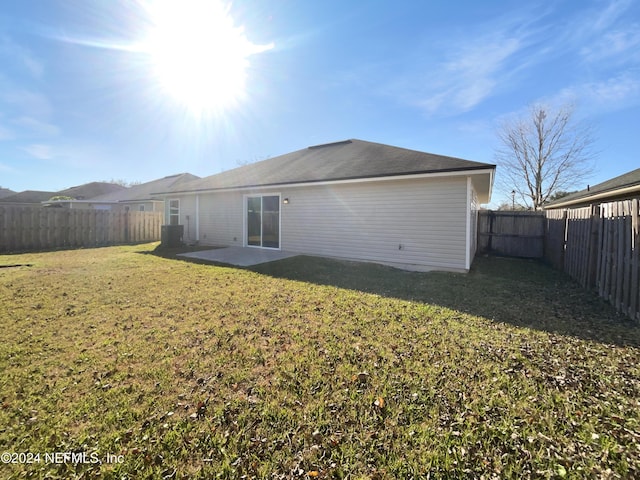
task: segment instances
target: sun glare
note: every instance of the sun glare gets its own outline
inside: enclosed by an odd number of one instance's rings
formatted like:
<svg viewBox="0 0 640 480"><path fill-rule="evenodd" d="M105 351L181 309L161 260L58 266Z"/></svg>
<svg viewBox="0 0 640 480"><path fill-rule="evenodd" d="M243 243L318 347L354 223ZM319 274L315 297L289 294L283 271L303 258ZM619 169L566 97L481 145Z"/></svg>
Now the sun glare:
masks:
<svg viewBox="0 0 640 480"><path fill-rule="evenodd" d="M195 113L199 114L222 111L232 107L245 96L246 79L250 56L271 49L273 45L255 45L246 38L243 27L234 25L227 6L220 0L188 0L184 1L160 0L149 6L149 15L152 26L144 46L151 59L153 73L165 92Z"/></svg>

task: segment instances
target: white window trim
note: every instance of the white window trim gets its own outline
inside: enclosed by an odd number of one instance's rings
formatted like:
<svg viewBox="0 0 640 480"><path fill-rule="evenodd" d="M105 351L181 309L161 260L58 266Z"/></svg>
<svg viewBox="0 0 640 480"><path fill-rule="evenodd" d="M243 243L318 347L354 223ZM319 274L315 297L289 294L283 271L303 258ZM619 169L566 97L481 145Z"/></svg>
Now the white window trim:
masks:
<svg viewBox="0 0 640 480"><path fill-rule="evenodd" d="M181 211L180 204L180 199L178 198L172 198L168 199L167 222L168 225L171 225L171 218L172 216L171 209L172 211L171 202L175 201L178 202L178 208L177 206L178 214L177 212L178 221L177 225L181 224L180 223L180 209Z"/></svg>

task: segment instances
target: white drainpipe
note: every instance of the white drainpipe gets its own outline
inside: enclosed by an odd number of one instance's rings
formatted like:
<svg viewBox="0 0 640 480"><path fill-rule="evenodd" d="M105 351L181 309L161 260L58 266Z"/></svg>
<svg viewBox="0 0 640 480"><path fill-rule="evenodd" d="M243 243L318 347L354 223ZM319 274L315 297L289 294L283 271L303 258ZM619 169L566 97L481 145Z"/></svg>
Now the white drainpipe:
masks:
<svg viewBox="0 0 640 480"><path fill-rule="evenodd" d="M199 242L200 238L199 227L199 195L196 195L195 202L195 237L196 242Z"/></svg>

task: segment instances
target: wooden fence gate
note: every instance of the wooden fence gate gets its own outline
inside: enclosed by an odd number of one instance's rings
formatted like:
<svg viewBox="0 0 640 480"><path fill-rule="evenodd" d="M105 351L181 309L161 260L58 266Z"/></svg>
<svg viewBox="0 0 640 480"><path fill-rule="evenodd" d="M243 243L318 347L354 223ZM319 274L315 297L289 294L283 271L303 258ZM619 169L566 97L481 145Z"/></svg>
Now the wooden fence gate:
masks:
<svg viewBox="0 0 640 480"><path fill-rule="evenodd" d="M494 253L507 256L526 258L540 258L544 257L545 220L541 212L515 211L480 211L478 217L478 253Z"/></svg>

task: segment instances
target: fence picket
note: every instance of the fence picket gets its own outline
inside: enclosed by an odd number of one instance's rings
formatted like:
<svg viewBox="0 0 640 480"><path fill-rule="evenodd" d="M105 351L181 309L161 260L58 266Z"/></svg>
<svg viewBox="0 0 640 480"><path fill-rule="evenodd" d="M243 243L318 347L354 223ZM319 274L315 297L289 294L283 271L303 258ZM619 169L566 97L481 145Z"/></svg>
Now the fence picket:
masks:
<svg viewBox="0 0 640 480"><path fill-rule="evenodd" d="M498 253L503 255L546 259L553 267L564 271L584 287L593 289L619 311L640 322L640 198L629 200L609 202L587 207L539 212L503 212L481 211L478 217L478 253ZM543 235L539 235L535 225L541 218Z"/></svg>
<svg viewBox="0 0 640 480"><path fill-rule="evenodd" d="M0 206L0 252L26 251L59 248L88 247L159 240L163 215L162 212L114 212L83 209L45 208L37 206L10 206Z"/></svg>
<svg viewBox="0 0 640 480"><path fill-rule="evenodd" d="M640 320L640 305L639 307L640 295L639 275L640 267L640 214L639 209L640 199L633 199L631 207L631 268L630 293L631 296L629 304L629 314L632 318Z"/></svg>

